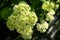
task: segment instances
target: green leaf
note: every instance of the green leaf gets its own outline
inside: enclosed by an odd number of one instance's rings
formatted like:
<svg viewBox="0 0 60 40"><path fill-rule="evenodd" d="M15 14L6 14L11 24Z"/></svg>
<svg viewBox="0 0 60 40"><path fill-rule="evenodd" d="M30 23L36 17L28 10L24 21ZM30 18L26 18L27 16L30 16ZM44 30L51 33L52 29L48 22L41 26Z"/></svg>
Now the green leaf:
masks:
<svg viewBox="0 0 60 40"><path fill-rule="evenodd" d="M12 13L12 9L8 7L2 9L0 15L1 13L1 17L5 20L7 20L8 16Z"/></svg>

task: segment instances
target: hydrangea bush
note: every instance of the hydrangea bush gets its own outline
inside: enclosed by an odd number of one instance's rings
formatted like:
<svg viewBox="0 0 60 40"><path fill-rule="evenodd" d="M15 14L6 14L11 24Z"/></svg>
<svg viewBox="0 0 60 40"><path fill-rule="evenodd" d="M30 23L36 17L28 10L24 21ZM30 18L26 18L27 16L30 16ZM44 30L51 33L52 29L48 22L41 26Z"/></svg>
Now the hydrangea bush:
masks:
<svg viewBox="0 0 60 40"><path fill-rule="evenodd" d="M5 21L5 25L9 29L9 31L15 31L16 30L16 32L22 35L18 35L21 36L24 40L27 40L28 39L28 40L31 40L32 39L32 40L35 40L34 37L35 37L35 34L36 34L36 36L38 36L38 34L43 34L47 32L50 26L52 24L55 19L56 16L59 15L60 11L58 9L60 7L60 0L29 0L28 2L27 0L22 1L22 0L8 0L8 1L2 2L0 3L0 7L1 9L0 9L0 20L2 20L4 25L4 21ZM10 4L9 4L9 1L10 1ZM38 37L36 39L37 40ZM35 33L38 33L38 34ZM3 21L3 20L5 20ZM6 3L6 4L5 3ZM58 12L59 11L59 12ZM19 39L20 40L20 39Z"/></svg>

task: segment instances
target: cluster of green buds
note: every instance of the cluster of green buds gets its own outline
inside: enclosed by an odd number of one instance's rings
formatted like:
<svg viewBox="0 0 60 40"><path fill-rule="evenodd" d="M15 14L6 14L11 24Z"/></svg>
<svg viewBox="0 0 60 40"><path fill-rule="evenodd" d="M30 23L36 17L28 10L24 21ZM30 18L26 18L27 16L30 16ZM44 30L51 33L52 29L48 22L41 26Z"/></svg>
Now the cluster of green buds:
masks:
<svg viewBox="0 0 60 40"><path fill-rule="evenodd" d="M52 2L47 1L42 4L42 9L48 11L49 11L54 8L54 3Z"/></svg>

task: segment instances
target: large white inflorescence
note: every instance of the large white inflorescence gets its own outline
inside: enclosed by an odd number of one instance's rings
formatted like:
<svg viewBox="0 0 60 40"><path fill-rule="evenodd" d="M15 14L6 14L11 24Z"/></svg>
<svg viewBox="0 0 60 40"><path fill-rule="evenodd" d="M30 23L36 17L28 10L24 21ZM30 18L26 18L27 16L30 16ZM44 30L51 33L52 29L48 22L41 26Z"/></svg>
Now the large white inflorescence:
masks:
<svg viewBox="0 0 60 40"><path fill-rule="evenodd" d="M27 39L31 39L32 38L33 30L32 30L37 21L37 17L35 12L31 11L31 7L26 3L24 2L23 2L19 3L19 4L14 6L13 8L13 12L8 18L7 22L7 26L10 30L14 30L14 27L17 31L17 32L21 34L22 36L22 38Z"/></svg>

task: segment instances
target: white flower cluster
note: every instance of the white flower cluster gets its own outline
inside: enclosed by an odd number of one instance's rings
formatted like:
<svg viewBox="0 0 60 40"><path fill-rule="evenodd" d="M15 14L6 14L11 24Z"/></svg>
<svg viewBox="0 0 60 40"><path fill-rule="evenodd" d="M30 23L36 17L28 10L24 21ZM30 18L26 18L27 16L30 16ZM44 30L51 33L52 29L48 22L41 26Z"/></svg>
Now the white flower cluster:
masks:
<svg viewBox="0 0 60 40"><path fill-rule="evenodd" d="M54 20L55 10L57 10L59 6L58 4L54 4L54 3L49 1L45 1L42 5L42 9L46 11L48 11L48 13L46 15L46 20L50 22L52 22Z"/></svg>
<svg viewBox="0 0 60 40"><path fill-rule="evenodd" d="M49 12L45 14L47 15L44 16L46 16L46 21L41 22L42 23L37 23L37 30L41 32L42 33L46 32L47 28L48 30L49 25L48 24L52 22L54 19L55 12L54 9L55 7L57 10L58 6L59 5L56 5L52 2L48 1L44 1L46 2L43 2L42 7L43 10ZM49 23L45 22L48 21L49 21ZM41 21L42 21L42 20L41 19Z"/></svg>
<svg viewBox="0 0 60 40"><path fill-rule="evenodd" d="M36 25L38 31L42 33L46 32L47 28L48 30L49 24L45 21L41 23L37 23L37 27Z"/></svg>
<svg viewBox="0 0 60 40"><path fill-rule="evenodd" d="M52 22L54 19L55 11L53 9L49 11L46 15L46 20Z"/></svg>
<svg viewBox="0 0 60 40"><path fill-rule="evenodd" d="M27 4L24 2L23 2L19 3L19 4L14 6L13 8L13 12L8 18L7 22L7 26L10 30L14 30L14 27L17 31L17 32L21 34L22 36L22 38L27 39L31 39L32 38L33 30L32 30L37 21L37 17L35 12L31 11L31 7Z"/></svg>

